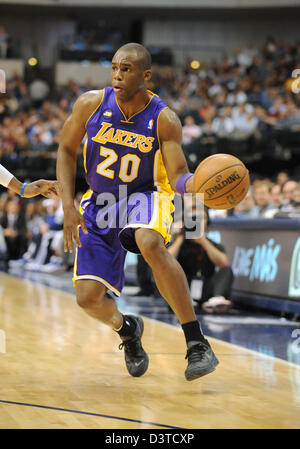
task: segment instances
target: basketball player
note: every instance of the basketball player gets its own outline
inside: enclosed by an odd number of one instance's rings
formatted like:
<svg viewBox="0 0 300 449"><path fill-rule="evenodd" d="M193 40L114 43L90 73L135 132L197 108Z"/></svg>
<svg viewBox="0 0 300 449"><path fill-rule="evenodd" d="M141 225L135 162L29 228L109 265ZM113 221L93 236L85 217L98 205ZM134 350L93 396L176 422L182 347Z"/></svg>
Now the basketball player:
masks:
<svg viewBox="0 0 300 449"><path fill-rule="evenodd" d="M74 239L77 245L74 273L74 280L78 305L88 314L109 326L118 333L122 341L119 348L124 348L126 365L129 373L136 377L143 375L148 367L148 356L142 346L141 339L144 327L143 320L139 317L121 314L114 299L106 292L111 291L119 296L124 284L124 263L126 250L141 254L152 269L157 287L180 321L186 341L188 365L185 372L186 380L192 380L214 371L218 361L203 334L193 308L185 275L175 258L168 253L166 246L170 239L170 231L172 206L171 202L174 192L192 192L193 177L188 170L181 146L181 124L175 113L157 96L147 90L146 85L151 77L151 57L147 50L139 44L131 43L119 48L112 60L112 86L82 94L76 101L71 115L64 124L58 152L57 165L57 174L64 210L64 250L72 252ZM120 195L120 185L127 188L128 196L143 194L150 201L143 210L149 211L149 216L140 220L136 212L137 204L129 203L126 208L128 223L125 227L108 226L104 229L98 224L104 216L103 207L96 198L103 192L110 192L117 200L116 209L120 210L124 199ZM81 214L74 205L74 183L76 171L76 156L78 148L85 135L84 158L86 177L90 189L83 197L81 204Z"/></svg>
<svg viewBox="0 0 300 449"><path fill-rule="evenodd" d="M3 166L0 163L0 184L7 188L11 189L22 197L29 198L37 196L41 194L42 195L48 198L53 194L56 195L58 194L57 181L39 180L29 183L22 183L11 173Z"/></svg>

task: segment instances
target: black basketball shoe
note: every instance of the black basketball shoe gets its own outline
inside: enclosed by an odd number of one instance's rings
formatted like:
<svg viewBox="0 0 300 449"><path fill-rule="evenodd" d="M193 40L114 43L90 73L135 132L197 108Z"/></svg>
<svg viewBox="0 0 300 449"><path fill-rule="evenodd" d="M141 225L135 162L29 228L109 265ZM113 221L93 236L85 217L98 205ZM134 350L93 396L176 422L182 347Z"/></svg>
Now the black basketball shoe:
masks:
<svg viewBox="0 0 300 449"><path fill-rule="evenodd" d="M202 342L198 342L194 344L187 350L186 359L188 359L188 365L185 374L186 379L189 381L196 379L210 373L214 371L219 362L212 350L207 340L206 339L206 343Z"/></svg>
<svg viewBox="0 0 300 449"><path fill-rule="evenodd" d="M122 342L119 346L120 351L124 347L125 360L127 369L130 375L136 377L140 377L145 373L148 368L149 363L149 359L147 354L144 350L142 346L141 339L144 329L144 324L142 318L135 316L130 315L126 315L126 318L128 318L134 322L136 326L133 336L121 337Z"/></svg>

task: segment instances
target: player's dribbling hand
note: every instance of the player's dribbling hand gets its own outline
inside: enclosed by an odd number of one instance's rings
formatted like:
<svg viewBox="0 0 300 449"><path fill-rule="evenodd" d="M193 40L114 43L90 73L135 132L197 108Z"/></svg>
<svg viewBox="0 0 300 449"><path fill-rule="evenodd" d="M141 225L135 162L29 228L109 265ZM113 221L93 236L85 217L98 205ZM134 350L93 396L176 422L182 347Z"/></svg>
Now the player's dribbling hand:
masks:
<svg viewBox="0 0 300 449"><path fill-rule="evenodd" d="M80 225L82 230L86 235L88 232L85 222L84 217L80 213L75 207L71 207L67 209L64 209L64 252L68 252L73 253L73 239L79 248L81 244L79 237L79 227Z"/></svg>
<svg viewBox="0 0 300 449"><path fill-rule="evenodd" d="M27 198L31 198L36 196L41 195L47 198L50 198L54 196L58 196L59 192L58 184L57 181L53 181L43 180L42 179L30 183L25 186L24 193L24 197Z"/></svg>

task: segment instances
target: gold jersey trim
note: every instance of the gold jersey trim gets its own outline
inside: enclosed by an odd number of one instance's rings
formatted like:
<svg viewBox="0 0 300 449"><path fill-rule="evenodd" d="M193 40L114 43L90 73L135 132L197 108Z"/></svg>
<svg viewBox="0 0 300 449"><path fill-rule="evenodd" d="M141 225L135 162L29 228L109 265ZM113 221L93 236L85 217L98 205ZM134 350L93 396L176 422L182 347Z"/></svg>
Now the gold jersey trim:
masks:
<svg viewBox="0 0 300 449"><path fill-rule="evenodd" d="M153 180L158 192L166 192L174 197L174 192L171 187L163 161L161 149L161 142L158 127L160 114L169 107L167 106L160 111L157 117L156 127L156 131L159 147L156 151L154 160L153 169Z"/></svg>
<svg viewBox="0 0 300 449"><path fill-rule="evenodd" d="M140 110L128 118L126 116L121 107L119 105L116 97L115 95L115 100L117 105L125 120L121 120L121 122L128 123L135 123L130 121L132 118L145 110L151 102L155 95L156 97L157 95L153 93L149 90L146 91L151 95L151 97L146 105Z"/></svg>
<svg viewBox="0 0 300 449"><path fill-rule="evenodd" d="M102 93L102 95L100 101L97 106L90 115L87 120L85 124L85 128L86 128L88 123L91 118L95 113L98 109L102 103L104 98L105 92L105 88L103 88Z"/></svg>

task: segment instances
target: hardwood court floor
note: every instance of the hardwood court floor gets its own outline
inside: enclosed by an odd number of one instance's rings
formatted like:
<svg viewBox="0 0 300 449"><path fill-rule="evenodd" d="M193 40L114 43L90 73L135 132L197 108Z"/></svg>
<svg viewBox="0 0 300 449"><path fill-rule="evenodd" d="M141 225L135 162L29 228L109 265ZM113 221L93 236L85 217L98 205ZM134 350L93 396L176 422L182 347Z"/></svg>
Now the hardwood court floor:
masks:
<svg viewBox="0 0 300 449"><path fill-rule="evenodd" d="M185 361L185 343L180 329L146 318L143 343L150 356L150 364L148 372L140 378L133 378L126 373L122 352L118 350L119 339L117 335L82 312L76 304L73 295L16 278L0 273L0 329L6 333L6 352L0 353L0 428L70 428L135 429L139 428L158 429L177 427L198 429L205 428L242 428L246 429L263 428L300 428L300 366L211 338L210 342L221 363L215 372L193 382L187 382L184 377Z"/></svg>

